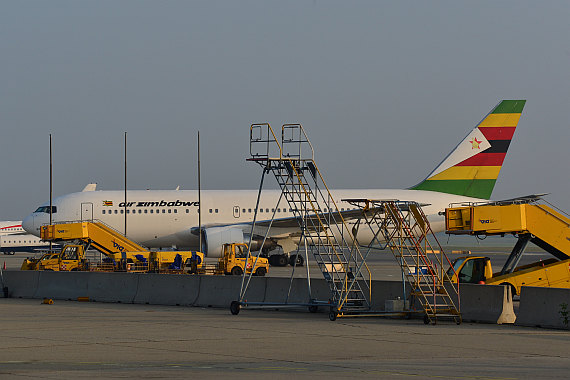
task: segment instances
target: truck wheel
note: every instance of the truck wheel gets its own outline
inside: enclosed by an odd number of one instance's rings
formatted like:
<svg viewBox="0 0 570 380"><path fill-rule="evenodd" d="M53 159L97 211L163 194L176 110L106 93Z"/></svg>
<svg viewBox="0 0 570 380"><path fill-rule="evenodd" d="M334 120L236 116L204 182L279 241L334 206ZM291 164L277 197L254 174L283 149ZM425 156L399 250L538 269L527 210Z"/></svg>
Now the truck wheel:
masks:
<svg viewBox="0 0 570 380"><path fill-rule="evenodd" d="M337 319L337 315L338 315L336 312L331 310L329 313L329 317L330 321L335 321Z"/></svg>
<svg viewBox="0 0 570 380"><path fill-rule="evenodd" d="M303 266L304 260L302 256L300 255L291 255L290 259L289 260L289 265L294 266Z"/></svg>
<svg viewBox="0 0 570 380"><path fill-rule="evenodd" d="M233 275L238 276L243 274L243 271L240 267L236 266L237 267L233 267L230 273Z"/></svg>
<svg viewBox="0 0 570 380"><path fill-rule="evenodd" d="M308 309L310 313L314 313L318 312L318 306L316 305L309 305Z"/></svg>
<svg viewBox="0 0 570 380"><path fill-rule="evenodd" d="M265 276L266 272L266 269L262 267L261 267L257 269L255 273L256 276L260 276L261 277Z"/></svg>

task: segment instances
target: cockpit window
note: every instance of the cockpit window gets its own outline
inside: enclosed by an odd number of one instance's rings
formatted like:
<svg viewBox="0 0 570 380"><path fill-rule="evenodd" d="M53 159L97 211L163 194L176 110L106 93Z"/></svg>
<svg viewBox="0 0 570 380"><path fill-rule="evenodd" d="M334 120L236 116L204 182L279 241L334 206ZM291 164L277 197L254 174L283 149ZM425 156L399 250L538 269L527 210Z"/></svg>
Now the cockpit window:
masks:
<svg viewBox="0 0 570 380"><path fill-rule="evenodd" d="M41 212L49 214L50 212L50 206L40 206L39 208L35 210L35 213L39 213ZM57 208L56 206L52 206L52 214L58 213L57 212Z"/></svg>

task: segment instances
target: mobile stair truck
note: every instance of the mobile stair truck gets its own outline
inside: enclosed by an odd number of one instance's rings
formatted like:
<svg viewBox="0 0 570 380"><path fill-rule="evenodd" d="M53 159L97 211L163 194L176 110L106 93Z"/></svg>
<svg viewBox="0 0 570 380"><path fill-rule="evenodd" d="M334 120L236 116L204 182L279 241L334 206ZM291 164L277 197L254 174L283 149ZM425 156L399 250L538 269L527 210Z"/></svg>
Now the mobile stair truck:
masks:
<svg viewBox="0 0 570 380"><path fill-rule="evenodd" d="M85 251L90 248L94 248L106 256L104 263L95 269L112 271L165 272L181 273L186 269L194 273L203 266L204 256L201 252L187 251L149 251L101 222L71 222L42 226L40 232L42 240L58 242L75 242L64 246L60 253L49 252L38 259L26 259L22 265L22 270L91 270L85 258Z"/></svg>
<svg viewBox="0 0 570 380"><path fill-rule="evenodd" d="M520 294L522 286L570 288L570 218L543 204L534 204L518 201L511 201L446 208L446 232L450 234L464 234L482 236L513 234L518 237L517 242L501 271L493 273L489 257L473 256L458 257L447 273L453 282L478 283L501 285L510 285L513 295ZM553 255L551 259L517 267L529 241Z"/></svg>

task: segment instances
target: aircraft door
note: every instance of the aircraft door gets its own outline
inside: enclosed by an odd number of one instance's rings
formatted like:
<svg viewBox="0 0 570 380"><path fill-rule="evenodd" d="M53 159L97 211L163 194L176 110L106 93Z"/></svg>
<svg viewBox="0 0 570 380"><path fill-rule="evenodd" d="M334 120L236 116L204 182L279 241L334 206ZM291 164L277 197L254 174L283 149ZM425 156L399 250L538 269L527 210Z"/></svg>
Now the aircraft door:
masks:
<svg viewBox="0 0 570 380"><path fill-rule="evenodd" d="M93 203L88 202L90 203L82 203L81 206L81 221L93 221Z"/></svg>
<svg viewBox="0 0 570 380"><path fill-rule="evenodd" d="M234 218L239 218L240 216L240 207L238 206L234 206L233 209L233 214Z"/></svg>

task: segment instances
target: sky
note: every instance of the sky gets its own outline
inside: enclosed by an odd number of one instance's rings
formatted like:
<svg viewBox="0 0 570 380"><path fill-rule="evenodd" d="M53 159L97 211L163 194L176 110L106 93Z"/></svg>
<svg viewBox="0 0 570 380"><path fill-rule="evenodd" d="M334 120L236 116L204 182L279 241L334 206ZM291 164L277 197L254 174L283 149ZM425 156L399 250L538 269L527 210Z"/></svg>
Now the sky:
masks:
<svg viewBox="0 0 570 380"><path fill-rule="evenodd" d="M249 125L258 122L269 122L276 129L284 123L302 123L315 149L315 159L330 188L407 188L421 181L501 99L528 99L493 194L495 200L536 193L550 193L546 200L570 212L570 169L568 157L570 138L570 2L564 1L202 1L0 1L0 220L20 220L49 198L49 133L53 139L53 175L55 196L82 190L87 183L96 182L101 190L123 190L124 135L127 131L128 189L197 189L197 131L201 135L202 189L258 189L261 173L259 166L245 161L249 154Z"/></svg>

